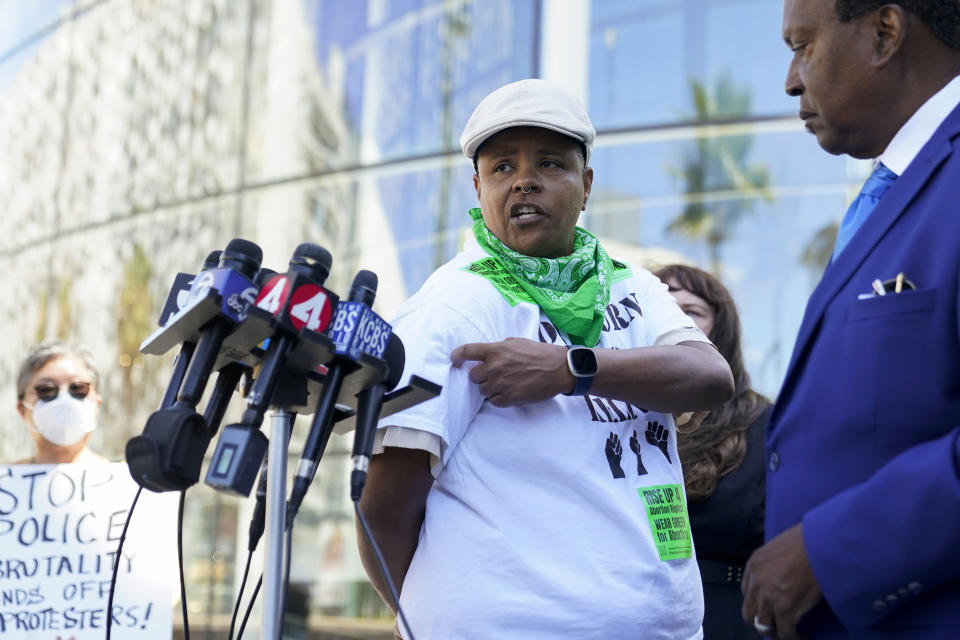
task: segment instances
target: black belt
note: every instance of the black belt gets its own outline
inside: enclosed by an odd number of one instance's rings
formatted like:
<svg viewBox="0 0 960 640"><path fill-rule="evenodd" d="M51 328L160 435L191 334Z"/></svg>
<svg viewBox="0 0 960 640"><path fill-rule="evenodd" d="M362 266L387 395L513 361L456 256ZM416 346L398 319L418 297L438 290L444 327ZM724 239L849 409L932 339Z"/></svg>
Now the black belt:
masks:
<svg viewBox="0 0 960 640"><path fill-rule="evenodd" d="M716 584L739 585L743 576L744 566L739 564L708 560L698 560L698 564L703 584Z"/></svg>

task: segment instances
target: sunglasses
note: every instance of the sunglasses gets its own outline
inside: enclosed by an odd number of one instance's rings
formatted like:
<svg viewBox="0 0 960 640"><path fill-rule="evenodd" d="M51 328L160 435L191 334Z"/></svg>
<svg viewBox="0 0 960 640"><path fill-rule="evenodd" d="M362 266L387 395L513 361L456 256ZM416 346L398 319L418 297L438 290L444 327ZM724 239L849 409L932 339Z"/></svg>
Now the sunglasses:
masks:
<svg viewBox="0 0 960 640"><path fill-rule="evenodd" d="M66 387L70 396L78 400L82 400L86 398L91 391L92 383L79 381L75 381L68 384L61 386L56 385L52 383L42 383L35 386L34 390L39 401L46 402L52 401L58 397L61 388Z"/></svg>

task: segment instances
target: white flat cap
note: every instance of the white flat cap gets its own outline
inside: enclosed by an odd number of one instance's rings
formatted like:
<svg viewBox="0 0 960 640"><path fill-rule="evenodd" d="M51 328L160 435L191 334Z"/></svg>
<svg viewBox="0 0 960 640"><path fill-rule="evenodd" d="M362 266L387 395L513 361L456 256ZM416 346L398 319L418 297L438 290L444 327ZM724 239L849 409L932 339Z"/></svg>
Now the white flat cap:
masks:
<svg viewBox="0 0 960 640"><path fill-rule="evenodd" d="M557 85L542 79L525 79L503 86L486 96L475 109L464 128L460 138L463 154L472 159L482 143L495 134L508 128L525 126L540 127L556 131L583 143L586 151L586 162L589 162L596 133L582 103Z"/></svg>

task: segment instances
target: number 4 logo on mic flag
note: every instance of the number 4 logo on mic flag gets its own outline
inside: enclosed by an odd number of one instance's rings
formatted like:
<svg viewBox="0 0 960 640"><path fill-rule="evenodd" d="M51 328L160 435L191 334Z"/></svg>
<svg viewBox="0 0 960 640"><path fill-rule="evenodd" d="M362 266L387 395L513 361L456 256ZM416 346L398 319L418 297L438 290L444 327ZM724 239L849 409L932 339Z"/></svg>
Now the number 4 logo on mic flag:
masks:
<svg viewBox="0 0 960 640"><path fill-rule="evenodd" d="M291 296L290 319L292 325L298 330L302 329L305 325L310 331L319 332L325 330L329 325L332 314L332 306L324 289L316 285L307 283L302 285L295 290Z"/></svg>
<svg viewBox="0 0 960 640"><path fill-rule="evenodd" d="M262 288L257 297L255 305L271 314L275 315L283 308L289 293L289 280L283 273L275 276Z"/></svg>

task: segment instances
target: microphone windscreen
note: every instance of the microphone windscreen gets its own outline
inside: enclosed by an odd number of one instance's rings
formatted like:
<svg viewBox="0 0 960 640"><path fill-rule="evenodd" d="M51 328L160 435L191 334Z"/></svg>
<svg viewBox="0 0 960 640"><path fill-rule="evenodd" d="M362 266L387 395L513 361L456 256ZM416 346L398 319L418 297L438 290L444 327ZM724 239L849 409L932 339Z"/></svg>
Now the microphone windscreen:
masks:
<svg viewBox="0 0 960 640"><path fill-rule="evenodd" d="M218 250L214 250L209 253L205 260L201 269L202 270L212 269L218 267L221 257L222 251Z"/></svg>
<svg viewBox="0 0 960 640"><path fill-rule="evenodd" d="M298 245L293 254L294 258L303 258L317 263L328 268L332 265L332 257L329 251L316 243L305 242Z"/></svg>
<svg viewBox="0 0 960 640"><path fill-rule="evenodd" d="M402 375L405 363L405 348L400 338L396 334L391 333L388 339L384 355L384 359L388 367L388 372L384 384L388 391L393 390L397 385Z"/></svg>
<svg viewBox="0 0 960 640"><path fill-rule="evenodd" d="M249 258L258 263L262 262L263 253L261 248L253 242L242 238L234 238L228 244L223 254L239 254Z"/></svg>
<svg viewBox="0 0 960 640"><path fill-rule="evenodd" d="M313 278L322 283L327 279L332 262L332 256L329 251L317 244L308 242L304 242L297 246L290 261L290 267L295 268L298 266L305 266L310 271Z"/></svg>
<svg viewBox="0 0 960 640"><path fill-rule="evenodd" d="M229 242L226 248L221 255L219 266L223 268L231 268L251 279L255 276L262 260L262 250L256 243L240 238L235 238Z"/></svg>
<svg viewBox="0 0 960 640"><path fill-rule="evenodd" d="M375 300L378 284L378 277L374 272L367 270L360 270L355 276L349 294L348 301L361 302L370 308Z"/></svg>

